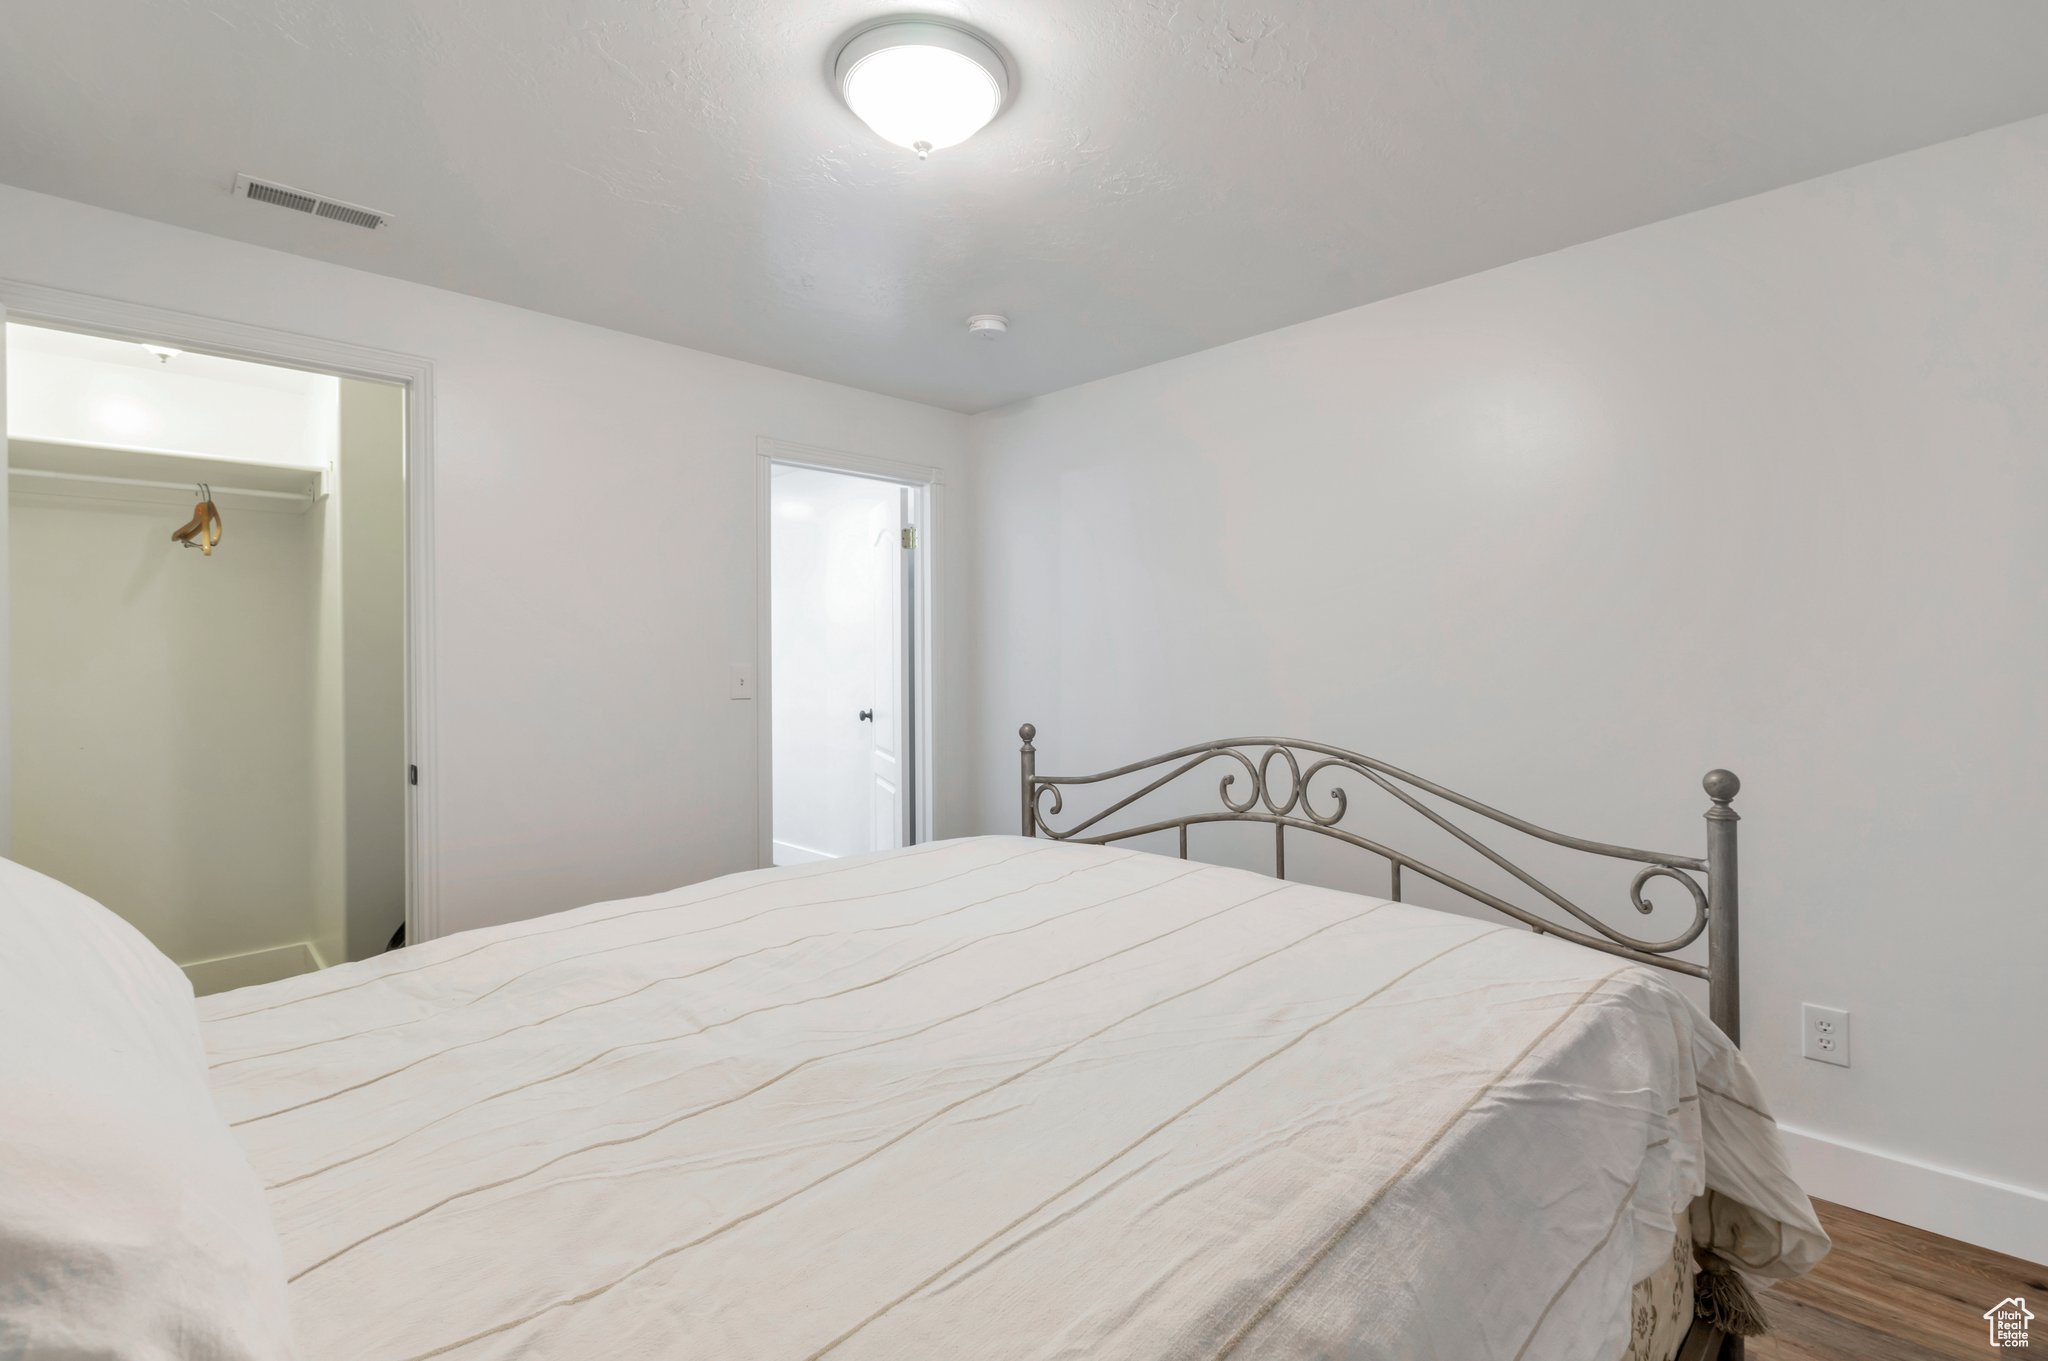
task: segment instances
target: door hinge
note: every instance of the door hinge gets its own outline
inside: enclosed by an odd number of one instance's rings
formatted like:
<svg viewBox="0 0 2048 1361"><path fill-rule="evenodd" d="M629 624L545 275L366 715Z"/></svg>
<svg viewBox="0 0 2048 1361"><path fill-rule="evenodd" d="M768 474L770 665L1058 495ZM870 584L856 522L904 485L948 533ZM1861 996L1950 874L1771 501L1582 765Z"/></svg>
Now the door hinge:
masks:
<svg viewBox="0 0 2048 1361"><path fill-rule="evenodd" d="M906 527L901 530L901 546L905 549L915 549L917 545L917 530L913 527Z"/></svg>
<svg viewBox="0 0 2048 1361"><path fill-rule="evenodd" d="M409 764L408 769L408 783L413 786L417 786L419 782L418 777L418 766L415 764Z"/></svg>

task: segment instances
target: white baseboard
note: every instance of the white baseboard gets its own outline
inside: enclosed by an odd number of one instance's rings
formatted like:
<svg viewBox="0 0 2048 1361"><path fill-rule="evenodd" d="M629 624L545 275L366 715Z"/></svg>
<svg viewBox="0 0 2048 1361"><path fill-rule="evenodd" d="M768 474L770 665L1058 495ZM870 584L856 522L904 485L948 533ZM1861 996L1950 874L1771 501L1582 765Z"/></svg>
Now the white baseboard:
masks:
<svg viewBox="0 0 2048 1361"><path fill-rule="evenodd" d="M203 996L317 971L325 965L309 942L297 942L292 944L181 965L197 995Z"/></svg>
<svg viewBox="0 0 2048 1361"><path fill-rule="evenodd" d="M778 839L772 842L773 864L778 867L820 861L835 858L831 854Z"/></svg>
<svg viewBox="0 0 2048 1361"><path fill-rule="evenodd" d="M1984 1178L1788 1127L1781 1127L1794 1175L1810 1195L2036 1263L2048 1263L2048 1192Z"/></svg>

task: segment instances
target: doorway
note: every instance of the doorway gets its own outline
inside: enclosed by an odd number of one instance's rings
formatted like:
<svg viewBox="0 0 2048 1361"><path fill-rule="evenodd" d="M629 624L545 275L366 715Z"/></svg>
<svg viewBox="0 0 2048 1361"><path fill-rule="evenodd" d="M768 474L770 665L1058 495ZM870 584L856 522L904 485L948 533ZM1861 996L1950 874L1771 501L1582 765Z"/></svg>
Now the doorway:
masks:
<svg viewBox="0 0 2048 1361"><path fill-rule="evenodd" d="M925 585L932 484L907 476L783 457L766 459L766 638L768 864L785 865L900 848L929 837L926 801L927 694Z"/></svg>
<svg viewBox="0 0 2048 1361"><path fill-rule="evenodd" d="M9 620L12 858L82 890L130 922L185 971L200 994L267 981L382 952L408 919L407 386L214 354L171 343L9 320L4 345Z"/></svg>

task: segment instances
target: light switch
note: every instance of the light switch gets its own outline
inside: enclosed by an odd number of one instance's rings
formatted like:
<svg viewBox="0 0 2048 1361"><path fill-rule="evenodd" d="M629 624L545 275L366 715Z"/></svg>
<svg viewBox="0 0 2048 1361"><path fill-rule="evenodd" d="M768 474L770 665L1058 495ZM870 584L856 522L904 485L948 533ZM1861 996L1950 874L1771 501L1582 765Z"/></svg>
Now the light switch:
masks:
<svg viewBox="0 0 2048 1361"><path fill-rule="evenodd" d="M755 685L754 668L750 665L736 664L731 667L731 676L729 696L732 700L751 700L754 696Z"/></svg>

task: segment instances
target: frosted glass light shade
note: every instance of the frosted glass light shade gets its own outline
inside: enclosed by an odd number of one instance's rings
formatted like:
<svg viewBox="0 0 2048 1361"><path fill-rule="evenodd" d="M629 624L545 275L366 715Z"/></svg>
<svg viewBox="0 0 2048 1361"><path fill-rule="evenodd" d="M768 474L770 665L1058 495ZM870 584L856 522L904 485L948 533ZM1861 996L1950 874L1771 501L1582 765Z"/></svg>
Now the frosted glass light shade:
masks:
<svg viewBox="0 0 2048 1361"><path fill-rule="evenodd" d="M939 21L913 20L886 23L860 32L843 48L834 67L841 93L850 109L883 139L927 157L932 151L963 143L998 114L1008 94L1008 74L1000 57L987 43L963 29Z"/></svg>

